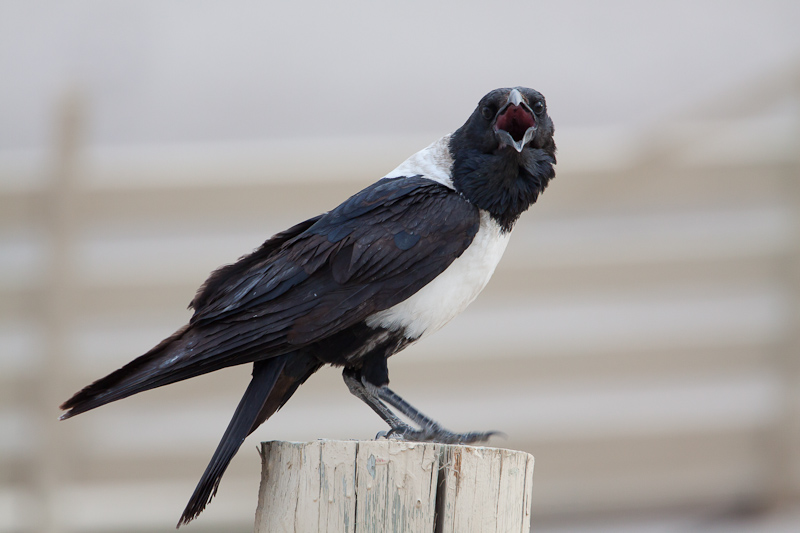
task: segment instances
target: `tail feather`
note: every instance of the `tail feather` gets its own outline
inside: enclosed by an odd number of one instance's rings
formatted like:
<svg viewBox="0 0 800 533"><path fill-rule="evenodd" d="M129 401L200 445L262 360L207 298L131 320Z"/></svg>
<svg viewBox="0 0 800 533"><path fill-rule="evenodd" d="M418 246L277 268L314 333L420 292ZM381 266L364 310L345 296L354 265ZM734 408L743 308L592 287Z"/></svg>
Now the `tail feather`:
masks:
<svg viewBox="0 0 800 533"><path fill-rule="evenodd" d="M187 324L145 354L135 359L121 368L87 386L61 405L61 409L67 411L61 416L62 420L134 394L180 381L231 366L251 362L259 357L270 355L261 347L220 347L217 332L199 329Z"/></svg>
<svg viewBox="0 0 800 533"><path fill-rule="evenodd" d="M65 419L134 394L233 365L253 361L260 354L263 358L264 352L255 348L221 351L205 342L209 332L186 325L151 350L119 369L87 386L61 405L66 412L60 418ZM306 379L323 364L311 352L295 351L269 357L254 362L252 378L208 466L202 476L179 521L178 526L188 523L199 515L214 496L222 476L247 435L253 431L280 408Z"/></svg>
<svg viewBox="0 0 800 533"><path fill-rule="evenodd" d="M247 436L255 428L256 422L286 363L287 355L254 363L252 378L219 444L178 522L177 527L187 524L201 513L216 493L222 476L232 459Z"/></svg>
<svg viewBox="0 0 800 533"><path fill-rule="evenodd" d="M146 390L191 377L191 375L185 375L177 379L165 370L166 362L175 352L180 350L180 345L190 331L188 324L164 340L148 352L108 375L88 385L62 404L60 408L66 412L59 418L63 420L92 409Z"/></svg>

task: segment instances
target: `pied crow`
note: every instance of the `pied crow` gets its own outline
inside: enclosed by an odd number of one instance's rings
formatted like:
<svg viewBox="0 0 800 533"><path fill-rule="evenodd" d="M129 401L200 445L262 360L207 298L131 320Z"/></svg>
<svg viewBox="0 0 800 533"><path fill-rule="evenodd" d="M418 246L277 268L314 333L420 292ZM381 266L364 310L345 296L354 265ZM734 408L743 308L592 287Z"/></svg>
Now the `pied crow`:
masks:
<svg viewBox="0 0 800 533"><path fill-rule="evenodd" d="M452 433L422 414L389 389L387 358L442 327L473 301L492 276L518 217L533 204L554 176L555 155L554 130L543 95L529 88L518 87L493 90L484 97L463 126L407 159L399 167L332 210L278 233L249 255L212 273L189 305L194 311L189 323L142 356L84 388L61 405L62 420L140 392L231 366L253 363L252 378L212 458L179 521L178 527L197 517L216 492L223 473L247 435L275 413L312 374L325 364L342 367L346 385L390 426L387 437L463 444L487 440L494 432ZM398 413L415 425L403 423Z"/></svg>

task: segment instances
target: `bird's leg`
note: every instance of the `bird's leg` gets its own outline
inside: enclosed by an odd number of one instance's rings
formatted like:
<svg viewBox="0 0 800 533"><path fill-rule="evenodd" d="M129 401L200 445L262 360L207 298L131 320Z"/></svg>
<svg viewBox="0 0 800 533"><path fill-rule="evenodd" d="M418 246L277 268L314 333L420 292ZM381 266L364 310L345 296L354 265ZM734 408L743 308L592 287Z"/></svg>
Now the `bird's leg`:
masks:
<svg viewBox="0 0 800 533"><path fill-rule="evenodd" d="M444 428L436 422L423 414L386 386L377 386L362 379L354 373L346 370L343 374L343 378L351 393L363 401L385 421L391 427L390 431L378 433L377 437L385 437L413 441L436 442L450 444L466 444L486 441L493 435L501 434L495 431L483 432L454 433ZM384 402L384 401L421 428L415 429L402 421Z"/></svg>
<svg viewBox="0 0 800 533"><path fill-rule="evenodd" d="M493 435L499 435L498 431L480 432L455 433L445 429L439 424L422 413L385 385L379 387L366 383L365 388L374 390L370 392L393 407L416 424L420 426L421 430L415 430L406 425L404 428L392 428L388 435L406 440L439 442L449 444L466 444L486 441Z"/></svg>
<svg viewBox="0 0 800 533"><path fill-rule="evenodd" d="M389 409L379 398L374 392L375 386L373 385L365 386L361 379L352 373L345 370L342 375L345 382L350 392L365 403L389 425L391 429L388 434L392 434L397 431L401 432L414 431L411 427L406 424ZM386 432L380 432L377 437L387 436Z"/></svg>
<svg viewBox="0 0 800 533"><path fill-rule="evenodd" d="M374 394L382 400L388 403L406 417L426 431L441 431L444 429L437 422L423 414L386 386L378 387L372 386ZM368 383L366 387L371 387Z"/></svg>

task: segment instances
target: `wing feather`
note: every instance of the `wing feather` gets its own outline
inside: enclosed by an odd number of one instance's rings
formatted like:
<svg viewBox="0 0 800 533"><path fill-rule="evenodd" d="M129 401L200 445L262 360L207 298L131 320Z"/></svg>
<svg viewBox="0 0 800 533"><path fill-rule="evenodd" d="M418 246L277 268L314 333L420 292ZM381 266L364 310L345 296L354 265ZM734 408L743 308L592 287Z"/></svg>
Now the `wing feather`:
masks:
<svg viewBox="0 0 800 533"><path fill-rule="evenodd" d="M331 212L305 222L265 243L263 247L235 264L216 271L194 299L195 311L191 325L206 332L193 360L223 357L236 364L273 356L322 340L408 298L447 268L469 245L477 232L480 218L477 209L454 191L436 182L417 176L380 181L350 198Z"/></svg>

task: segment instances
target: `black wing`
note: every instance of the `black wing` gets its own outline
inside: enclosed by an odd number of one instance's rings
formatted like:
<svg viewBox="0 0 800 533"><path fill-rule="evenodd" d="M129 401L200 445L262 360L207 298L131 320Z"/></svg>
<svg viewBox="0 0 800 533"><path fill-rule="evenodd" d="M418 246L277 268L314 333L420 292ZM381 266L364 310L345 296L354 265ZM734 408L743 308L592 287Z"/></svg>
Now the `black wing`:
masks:
<svg viewBox="0 0 800 533"><path fill-rule="evenodd" d="M190 325L207 332L205 338L194 347L199 357L230 358L229 364L237 364L276 355L319 341L409 297L441 273L469 246L478 230L480 217L477 209L451 189L421 177L382 180L358 193L332 211L302 224L303 231L258 256L261 250L215 273L193 302L196 310Z"/></svg>

